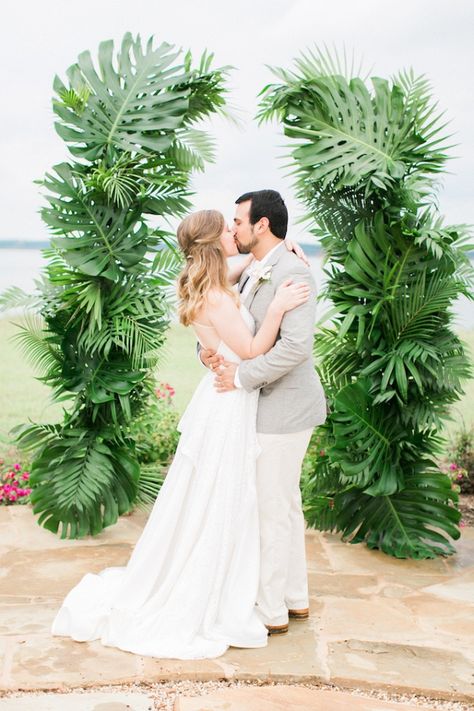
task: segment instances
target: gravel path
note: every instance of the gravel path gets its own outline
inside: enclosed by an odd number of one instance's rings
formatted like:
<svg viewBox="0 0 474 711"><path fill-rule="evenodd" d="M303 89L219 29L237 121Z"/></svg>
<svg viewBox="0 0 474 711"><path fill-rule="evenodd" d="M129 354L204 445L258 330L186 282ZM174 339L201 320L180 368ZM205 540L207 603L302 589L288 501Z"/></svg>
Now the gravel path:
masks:
<svg viewBox="0 0 474 711"><path fill-rule="evenodd" d="M143 684L93 687L71 689L70 692L81 693L87 693L92 691L142 693L146 693L154 699L154 711L172 711L175 699L179 696L204 696L223 688L237 688L245 686L259 686L270 685L256 682L229 681L208 682L181 681L177 682L155 683L148 685ZM474 711L474 704L457 701L443 701L417 695L403 694L398 694L380 690L370 690L355 688L349 689L332 685L318 684L302 684L298 686L308 688L350 692L355 695L389 701L429 707L438 711ZM19 696L37 697L52 691L47 692L15 693L0 693L0 697ZM58 691L57 693L68 695L69 691Z"/></svg>

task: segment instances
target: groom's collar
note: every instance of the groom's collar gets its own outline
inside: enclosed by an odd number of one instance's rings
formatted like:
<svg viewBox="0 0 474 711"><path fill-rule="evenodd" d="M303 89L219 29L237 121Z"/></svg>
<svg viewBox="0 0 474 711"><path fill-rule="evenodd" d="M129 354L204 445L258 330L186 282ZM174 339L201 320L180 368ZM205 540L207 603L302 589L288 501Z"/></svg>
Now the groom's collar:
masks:
<svg viewBox="0 0 474 711"><path fill-rule="evenodd" d="M258 262L259 266L273 267L277 263L286 247L283 243L277 245L273 248ZM262 279L259 279L250 290L250 291L246 296L244 302L246 307L250 308L252 302L256 294L264 282Z"/></svg>
<svg viewBox="0 0 474 711"><path fill-rule="evenodd" d="M280 255L278 251L283 247L283 239L280 244L276 244L261 260L254 260L261 266L265 265L272 266L279 260Z"/></svg>

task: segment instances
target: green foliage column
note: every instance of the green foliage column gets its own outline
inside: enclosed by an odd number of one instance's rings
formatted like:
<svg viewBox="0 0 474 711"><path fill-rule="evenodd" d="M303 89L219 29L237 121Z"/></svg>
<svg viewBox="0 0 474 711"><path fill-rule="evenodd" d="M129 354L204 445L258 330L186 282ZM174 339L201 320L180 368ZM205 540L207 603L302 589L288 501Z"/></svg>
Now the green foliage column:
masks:
<svg viewBox="0 0 474 711"><path fill-rule="evenodd" d="M260 119L279 118L291 141L291 164L298 196L306 208L311 231L320 239L327 256L325 297L333 302L332 322L316 334L315 348L332 411L327 423L319 432L317 450L321 451L305 484L306 513L309 523L317 528L342 531L344 537L399 557L425 558L454 552L448 537L459 538L459 514L454 505L457 497L447 476L438 471L435 458L443 446L439 433L451 406L462 394L461 382L470 372L462 343L453 331L452 302L461 294L468 295L472 276L467 250L467 231L464 226L444 226L436 209L435 178L442 170L447 158L442 122L433 105L427 81L405 71L389 81L374 77L369 82L351 74L336 61L320 53L310 53L297 61L295 71L274 70L281 83L268 86L262 92Z"/></svg>
<svg viewBox="0 0 474 711"><path fill-rule="evenodd" d="M67 86L57 76L54 82L56 129L68 146L72 159L55 167L42 181L48 202L41 215L53 234L46 274L36 299L42 322L32 321L19 337L27 351L43 370L43 380L54 389L54 399L67 402L63 423L52 426L29 425L18 428L19 445L35 449L31 478L33 507L42 525L66 538L98 533L134 505L140 472L129 424L140 415L153 388L153 372L169 321L166 290L180 266L170 236L163 227L153 229L146 223L150 214L165 219L183 215L189 208L189 182L191 170L203 170L205 161L213 158L213 146L207 134L193 126L201 118L224 109L226 68L211 70L211 57L205 54L195 69L189 53L180 61L180 51L165 43L155 47L151 38L145 45L127 33L115 58L112 40L100 44L96 66L89 52L83 52L67 72Z"/></svg>

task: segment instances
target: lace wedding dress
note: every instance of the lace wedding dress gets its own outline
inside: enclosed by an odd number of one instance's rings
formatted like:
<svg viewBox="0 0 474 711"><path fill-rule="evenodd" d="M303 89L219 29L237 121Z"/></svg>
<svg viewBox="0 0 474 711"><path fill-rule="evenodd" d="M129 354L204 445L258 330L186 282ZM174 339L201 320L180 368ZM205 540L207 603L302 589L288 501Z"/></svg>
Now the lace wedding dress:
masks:
<svg viewBox="0 0 474 711"><path fill-rule="evenodd" d="M259 574L259 536L255 476L257 453L256 424L257 392L249 393L241 389L219 394L214 389L214 374L209 371L200 382L178 426L181 436L178 449L146 525L126 567L109 567L97 574L87 574L67 595L53 623L52 633L79 641L101 640L102 644L146 656L187 659L210 658L223 654L229 646L246 647L264 647L267 643L267 631L257 614L255 607ZM218 350L225 358L238 362L239 358L222 341ZM253 331L253 319L245 307L241 307L242 316Z"/></svg>

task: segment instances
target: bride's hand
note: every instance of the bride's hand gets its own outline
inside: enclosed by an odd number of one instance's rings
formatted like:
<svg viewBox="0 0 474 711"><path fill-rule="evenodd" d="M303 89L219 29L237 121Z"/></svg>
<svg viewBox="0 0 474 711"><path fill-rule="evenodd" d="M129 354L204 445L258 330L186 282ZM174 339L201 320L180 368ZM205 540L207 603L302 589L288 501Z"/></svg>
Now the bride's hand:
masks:
<svg viewBox="0 0 474 711"><path fill-rule="evenodd" d="M305 253L301 247L297 243L293 241L288 238L285 238L284 241L286 247L288 251L295 253L297 257L303 261L307 265L305 266L310 266L309 261Z"/></svg>
<svg viewBox="0 0 474 711"><path fill-rule="evenodd" d="M308 284L301 282L294 284L291 279L287 279L278 288L272 301L272 304L276 310L284 313L301 305L308 301L310 294L310 288Z"/></svg>

